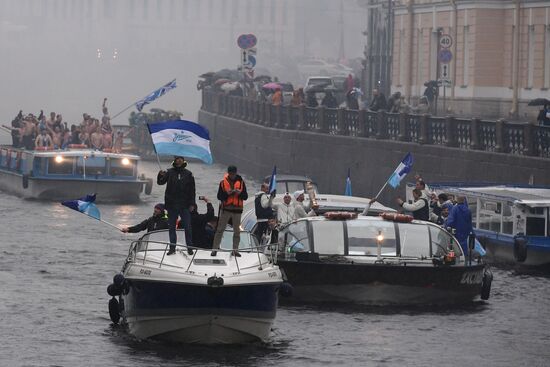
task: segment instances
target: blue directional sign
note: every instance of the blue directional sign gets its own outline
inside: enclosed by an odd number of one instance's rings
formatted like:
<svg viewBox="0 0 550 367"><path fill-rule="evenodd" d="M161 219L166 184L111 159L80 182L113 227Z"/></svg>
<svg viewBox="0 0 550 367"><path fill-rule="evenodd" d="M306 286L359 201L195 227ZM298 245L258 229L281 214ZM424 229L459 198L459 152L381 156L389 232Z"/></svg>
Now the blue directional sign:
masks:
<svg viewBox="0 0 550 367"><path fill-rule="evenodd" d="M440 63L447 64L452 60L452 53L450 50L446 49L442 49L439 51L438 58Z"/></svg>

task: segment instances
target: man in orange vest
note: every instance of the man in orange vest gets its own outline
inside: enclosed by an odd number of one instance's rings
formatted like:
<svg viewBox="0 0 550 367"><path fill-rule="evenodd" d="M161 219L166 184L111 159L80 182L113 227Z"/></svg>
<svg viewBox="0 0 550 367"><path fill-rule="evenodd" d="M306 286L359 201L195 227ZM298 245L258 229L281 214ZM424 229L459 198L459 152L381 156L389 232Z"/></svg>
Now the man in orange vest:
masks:
<svg viewBox="0 0 550 367"><path fill-rule="evenodd" d="M238 251L240 239L240 228L241 216L243 209L243 203L248 197L245 183L241 176L237 174L237 167L233 166L229 166L223 180L220 182L217 197L221 202L218 222L214 239L211 256L216 256L225 230L230 219L232 221L233 231L233 248L232 255L237 257L241 256Z"/></svg>

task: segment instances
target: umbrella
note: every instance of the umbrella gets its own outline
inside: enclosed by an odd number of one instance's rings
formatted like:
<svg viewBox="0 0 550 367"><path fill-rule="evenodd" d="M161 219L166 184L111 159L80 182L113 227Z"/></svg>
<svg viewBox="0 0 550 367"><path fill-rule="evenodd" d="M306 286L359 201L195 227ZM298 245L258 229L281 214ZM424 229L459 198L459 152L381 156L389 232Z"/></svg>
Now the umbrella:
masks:
<svg viewBox="0 0 550 367"><path fill-rule="evenodd" d="M216 80L214 84L219 86L220 85L227 83L232 81L232 80L224 78L219 78L221 79Z"/></svg>
<svg viewBox="0 0 550 367"><path fill-rule="evenodd" d="M236 81L241 79L242 77L242 73L236 70L224 69L222 69L214 74L215 78L222 78L226 79L235 80Z"/></svg>
<svg viewBox="0 0 550 367"><path fill-rule="evenodd" d="M263 81L261 80L271 81L271 77L267 75L261 75L256 77L252 80L255 81Z"/></svg>
<svg viewBox="0 0 550 367"><path fill-rule="evenodd" d="M281 87L281 85L277 83L273 82L269 82L271 83L264 84L262 87L264 89L274 89L272 90L280 89Z"/></svg>
<svg viewBox="0 0 550 367"><path fill-rule="evenodd" d="M224 91L225 92L229 92L235 90L239 85L239 83L237 82L228 82L221 85L220 89Z"/></svg>
<svg viewBox="0 0 550 367"><path fill-rule="evenodd" d="M528 104L528 106L541 106L550 105L550 100L549 100L545 98L538 98L531 100Z"/></svg>
<svg viewBox="0 0 550 367"><path fill-rule="evenodd" d="M208 72L204 73L200 75L199 74L199 78L210 78L214 76L215 72Z"/></svg>

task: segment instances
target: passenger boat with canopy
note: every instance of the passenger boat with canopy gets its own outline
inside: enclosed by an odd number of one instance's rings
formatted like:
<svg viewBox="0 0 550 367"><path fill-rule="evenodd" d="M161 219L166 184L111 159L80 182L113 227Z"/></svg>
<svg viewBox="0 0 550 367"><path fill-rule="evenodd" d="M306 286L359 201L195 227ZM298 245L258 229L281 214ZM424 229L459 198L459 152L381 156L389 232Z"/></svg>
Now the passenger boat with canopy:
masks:
<svg viewBox="0 0 550 367"><path fill-rule="evenodd" d="M103 201L130 202L139 200L140 194L143 190L147 195L151 193L153 181L137 174L140 157L135 155L92 150L79 145L72 145L66 150L56 150L44 148L33 150L27 150L5 146L0 146L0 189L7 191L26 198L57 200L80 196L84 193L92 192L97 193L98 199Z"/></svg>
<svg viewBox="0 0 550 367"><path fill-rule="evenodd" d="M264 251L265 247L258 247L252 236L246 232L241 232L240 257L232 256L232 232L226 232L222 239L221 247L216 257L210 257L210 250L196 249L192 255L188 254L185 243L178 243L176 255L166 256L169 246L167 229L148 233L132 244L121 273L116 275L107 291L113 297L108 305L112 322L118 323L120 318L128 327L130 333L141 339L150 338L178 342L208 344L231 344L268 339L276 313L279 289L283 283L282 273L274 263L272 254ZM178 231L178 239L184 240L184 231Z"/></svg>

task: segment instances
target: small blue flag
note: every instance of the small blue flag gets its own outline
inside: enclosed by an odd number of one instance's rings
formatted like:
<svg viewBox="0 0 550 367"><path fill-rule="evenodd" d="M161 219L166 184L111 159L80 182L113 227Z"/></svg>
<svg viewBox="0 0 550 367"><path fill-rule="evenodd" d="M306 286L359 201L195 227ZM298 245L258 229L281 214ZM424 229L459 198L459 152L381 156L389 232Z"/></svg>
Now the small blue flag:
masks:
<svg viewBox="0 0 550 367"><path fill-rule="evenodd" d="M100 220L100 214L99 210L94 203L96 196L95 194L91 195L87 195L84 197L77 200L64 201L61 204L69 208L77 211L99 220Z"/></svg>
<svg viewBox="0 0 550 367"><path fill-rule="evenodd" d="M351 178L350 177L350 170L348 167L348 175L346 181L345 191L344 195L347 196L352 196Z"/></svg>
<svg viewBox="0 0 550 367"><path fill-rule="evenodd" d="M163 122L149 123L147 124L155 149L156 153L160 155L171 155L197 158L208 164L212 164L213 160L210 149L210 142L209 131L204 127L194 122L183 120L172 120Z"/></svg>
<svg viewBox="0 0 550 367"><path fill-rule="evenodd" d="M485 250L477 239L477 238L475 239L474 252L477 252L481 257L486 256L486 252Z"/></svg>
<svg viewBox="0 0 550 367"><path fill-rule="evenodd" d="M276 191L277 182L276 181L276 166L274 166L272 174L270 179L269 186L269 192L270 194Z"/></svg>
<svg viewBox="0 0 550 367"><path fill-rule="evenodd" d="M409 173L412 167L413 163L413 159L412 154L408 153L399 164L395 170L389 178L387 182L394 188L398 187L403 178Z"/></svg>
<svg viewBox="0 0 550 367"><path fill-rule="evenodd" d="M175 79L170 82L166 84L158 89L152 92L147 96L134 104L140 113L145 105L150 103L158 98L162 96L167 92L175 88L176 88L176 79Z"/></svg>

